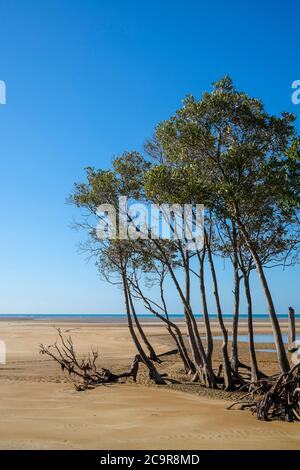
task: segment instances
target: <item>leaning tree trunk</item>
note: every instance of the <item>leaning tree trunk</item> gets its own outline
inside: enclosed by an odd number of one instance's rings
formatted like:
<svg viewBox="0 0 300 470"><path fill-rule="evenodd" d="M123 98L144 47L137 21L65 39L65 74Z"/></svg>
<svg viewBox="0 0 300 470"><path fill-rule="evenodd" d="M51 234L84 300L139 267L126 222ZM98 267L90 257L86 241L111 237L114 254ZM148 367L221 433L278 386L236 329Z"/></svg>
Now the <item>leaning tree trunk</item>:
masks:
<svg viewBox="0 0 300 470"><path fill-rule="evenodd" d="M197 369L202 368L203 364L203 362L197 344L191 319L188 309L185 304L183 306L184 310L184 314L187 328L188 337L190 348L192 353L193 361Z"/></svg>
<svg viewBox="0 0 300 470"><path fill-rule="evenodd" d="M194 337L196 341L197 348L200 354L201 360L201 366L198 371L198 376L205 382L206 386L214 388L216 387L215 375L213 371L211 360L207 356L205 352L199 332L197 323L195 318L191 311L191 309L189 308L187 312L191 322ZM189 259L187 254L185 261L185 276L186 294L185 298L187 303L190 307L190 275Z"/></svg>
<svg viewBox="0 0 300 470"><path fill-rule="evenodd" d="M207 359L212 363L213 345L213 338L211 330L210 322L207 305L206 293L204 275L204 263L206 250L204 245L203 250L201 255L199 257L199 270L200 288L203 311L203 314L206 332L207 349L206 350Z"/></svg>
<svg viewBox="0 0 300 470"><path fill-rule="evenodd" d="M218 286L214 264L210 247L209 243L205 229L204 230L204 236L208 254L208 258L210 266L212 276L214 291L214 295L216 303L218 320L221 330L223 338L222 350L224 367L224 382L225 390L231 390L234 388L231 371L231 367L228 352L228 333L223 320L222 312L219 295Z"/></svg>
<svg viewBox="0 0 300 470"><path fill-rule="evenodd" d="M258 275L260 280L267 303L268 307L269 315L271 321L275 344L277 353L278 361L280 368L282 372L287 372L290 368L284 345L280 325L276 313L272 297L270 291L259 256L251 240L243 223L237 217L237 222L244 238L247 246L253 257Z"/></svg>
<svg viewBox="0 0 300 470"><path fill-rule="evenodd" d="M193 340L195 343L197 351L199 351L200 355L201 362L198 366L198 372L199 378L203 380L207 387L212 388L217 388L216 380L214 372L212 366L211 361L207 358L202 342L199 332L196 320L192 313L188 312L191 321L193 336Z"/></svg>
<svg viewBox="0 0 300 470"><path fill-rule="evenodd" d="M174 341L178 349L179 354L182 360L186 373L195 373L196 371L194 363L191 360L188 353L183 339L182 334L178 326L169 319L169 316L166 312L166 317L160 314L148 305L148 309L158 318L164 322L167 326L167 330Z"/></svg>
<svg viewBox="0 0 300 470"><path fill-rule="evenodd" d="M123 268L121 273L124 293L126 311L129 330L134 343L141 358L144 363L148 369L150 378L154 380L156 384L165 384L165 382L151 361L147 356L140 343L134 330L131 314L129 298L128 293L128 285L126 277L125 269Z"/></svg>
<svg viewBox="0 0 300 470"><path fill-rule="evenodd" d="M176 345L180 356L184 366L185 373L187 374L191 372L191 370L187 361L187 358L183 351L182 346L182 345L179 340L179 339L174 332L170 326L168 326L167 329L168 332L173 339ZM194 372L195 374L195 369Z"/></svg>
<svg viewBox="0 0 300 470"><path fill-rule="evenodd" d="M145 345L148 350L149 354L149 358L153 361L158 362L160 362L154 349L146 336L138 318L133 302L132 297L129 286L128 288L128 296L131 310L136 326Z"/></svg>
<svg viewBox="0 0 300 470"><path fill-rule="evenodd" d="M231 366L232 370L236 373L238 372L239 363L238 354L238 329L239 315L240 293L240 282L238 262L237 253L237 248L235 244L234 249L234 257L233 261L234 275L234 311L232 329L232 334L231 357Z"/></svg>
<svg viewBox="0 0 300 470"><path fill-rule="evenodd" d="M189 355L185 346L183 338L180 330L178 326L170 320L164 296L162 284L162 280L161 279L160 284L161 298L163 306L163 311L165 315L158 313L158 311L153 308L150 301L144 295L138 284L134 284L134 287L144 302L145 307L150 311L158 318L166 324L167 330L174 341L178 349L179 354L183 362L186 373L195 373L196 371L195 367L193 363L190 359Z"/></svg>
<svg viewBox="0 0 300 470"><path fill-rule="evenodd" d="M205 354L204 350L203 345L199 347L199 342L196 337L197 329L193 316L190 312L188 306L184 303L184 311L187 328L188 333L188 337L194 363L196 368L196 372L200 378L203 374L208 375L204 371L204 364L205 360L204 355ZM214 381L213 376L211 376L211 384ZM208 384L209 387L212 386Z"/></svg>
<svg viewBox="0 0 300 470"><path fill-rule="evenodd" d="M183 339L182 334L179 327L174 323L170 321L169 316L165 306L165 311L166 317L162 317L164 322L165 320L168 324L167 328L169 333L173 338L177 346L180 355L184 365L186 373L195 373L196 369L194 364L191 360L190 358ZM173 328L175 330L175 334L173 330Z"/></svg>
<svg viewBox="0 0 300 470"><path fill-rule="evenodd" d="M170 334L173 338L177 345L178 350L184 364L185 370L187 374L196 374L196 369L195 364L191 361L190 357L185 345L180 328L175 323L171 322L169 316L167 307L164 295L163 284L163 278L161 278L160 283L160 294L164 312L166 317L162 317L164 321L168 323L168 330Z"/></svg>
<svg viewBox="0 0 300 470"><path fill-rule="evenodd" d="M187 264L184 266L185 276L185 298L184 309L189 336L193 353L194 359L196 363L201 369L203 366L203 358L201 357L201 353L198 346L196 337L196 333L193 322L192 316L190 313L190 309L186 306L190 304L190 281L188 261L188 257L183 261Z"/></svg>
<svg viewBox="0 0 300 470"><path fill-rule="evenodd" d="M177 344L177 346L183 361L185 365L186 372L189 374L192 374L196 372L195 366L193 362L192 362L190 358L183 339L181 332L178 327L175 329L176 333L174 333L175 337L176 338L174 338Z"/></svg>
<svg viewBox="0 0 300 470"><path fill-rule="evenodd" d="M174 284L183 304L188 331L190 343L194 361L199 377L204 379L205 385L210 388L216 388L217 386L214 373L212 368L207 360L205 352L199 333L196 321L190 305L185 296L176 277L172 266L168 258L159 243L154 240L155 244L162 255ZM186 281L188 279L188 275L186 267L185 268Z"/></svg>
<svg viewBox="0 0 300 470"><path fill-rule="evenodd" d="M248 316L248 332L249 346L249 350L251 369L251 382L257 382L259 374L255 349L254 336L253 326L252 305L252 300L250 286L249 278L249 274L245 272L243 273L245 294L247 302Z"/></svg>
<svg viewBox="0 0 300 470"><path fill-rule="evenodd" d="M177 347L180 356L183 363L186 374L189 374L197 372L193 363L190 359L183 340L182 335L179 329L175 329L176 333L173 330L171 326L168 326L167 329L170 335L173 339Z"/></svg>

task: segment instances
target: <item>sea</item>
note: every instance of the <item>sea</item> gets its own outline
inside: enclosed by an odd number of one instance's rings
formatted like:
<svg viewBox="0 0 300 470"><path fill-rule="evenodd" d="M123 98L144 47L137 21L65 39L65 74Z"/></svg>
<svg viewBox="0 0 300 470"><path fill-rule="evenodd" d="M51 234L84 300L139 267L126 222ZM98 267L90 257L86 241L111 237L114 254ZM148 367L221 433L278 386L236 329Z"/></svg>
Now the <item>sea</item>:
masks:
<svg viewBox="0 0 300 470"><path fill-rule="evenodd" d="M56 321L85 322L102 323L125 322L127 318L125 314L120 313L112 314L40 314L32 313L16 314L0 314L0 320L19 320ZM156 317L152 314L140 314L139 319L147 321L158 321ZM253 320L258 321L269 320L269 314L253 314ZM184 314L169 314L171 320L184 321ZM226 320L233 320L233 314L223 314L223 318ZM277 318L284 320L288 318L288 314L277 314ZM240 314L239 316L240 320L247 320L248 316L247 314ZM213 320L217 320L217 314L210 314L210 318ZM201 314L195 314L195 317L201 320L204 316ZM300 319L300 315L295 315L296 320Z"/></svg>

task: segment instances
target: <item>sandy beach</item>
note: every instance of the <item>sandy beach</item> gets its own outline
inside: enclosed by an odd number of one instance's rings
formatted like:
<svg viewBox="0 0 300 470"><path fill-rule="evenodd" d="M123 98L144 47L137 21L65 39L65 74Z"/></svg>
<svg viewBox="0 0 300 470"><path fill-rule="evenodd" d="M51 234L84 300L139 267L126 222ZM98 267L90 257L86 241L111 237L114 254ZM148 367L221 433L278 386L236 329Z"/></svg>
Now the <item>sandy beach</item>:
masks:
<svg viewBox="0 0 300 470"><path fill-rule="evenodd" d="M173 385L159 386L150 385L142 368L137 385L131 382L108 386L100 386L93 390L78 393L70 380L53 361L39 354L39 343L52 344L56 337L54 323L49 321L36 321L6 320L0 322L1 338L7 345L7 364L0 366L1 415L0 428L0 449L7 449L300 449L300 423L260 422L248 411L227 410L232 398L229 394L208 392L197 384L181 387L176 384L176 378L181 366L177 356L170 356L162 365L173 380ZM77 350L84 355L92 345L99 350L102 365L116 371L128 369L135 350L125 324L113 323L97 323L54 322L64 333L72 335ZM157 352L164 353L173 347L164 327L158 323L144 322L145 330ZM263 370L270 372L277 370L274 352L257 352ZM255 333L269 333L270 329L269 322L256 322ZM248 363L247 344L240 343L240 357ZM216 365L221 358L217 343L214 358ZM240 335L246 332L246 324L241 322L239 330ZM213 334L219 334L218 325L213 323ZM282 331L286 333L287 323L281 321Z"/></svg>

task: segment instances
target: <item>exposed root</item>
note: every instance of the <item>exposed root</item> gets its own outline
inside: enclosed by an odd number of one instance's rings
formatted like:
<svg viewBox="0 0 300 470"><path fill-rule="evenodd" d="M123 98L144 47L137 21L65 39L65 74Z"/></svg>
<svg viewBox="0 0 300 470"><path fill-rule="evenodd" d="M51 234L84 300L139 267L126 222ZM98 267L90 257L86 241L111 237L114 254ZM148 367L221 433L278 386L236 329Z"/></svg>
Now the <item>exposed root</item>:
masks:
<svg viewBox="0 0 300 470"><path fill-rule="evenodd" d="M285 373L265 379L259 380L256 384L252 384L252 389L248 394L244 395L242 399L233 403L228 409L232 408L236 405L240 405L242 409L249 407L259 420L269 421L271 420L296 421L300 421L300 364L296 364L289 372Z"/></svg>

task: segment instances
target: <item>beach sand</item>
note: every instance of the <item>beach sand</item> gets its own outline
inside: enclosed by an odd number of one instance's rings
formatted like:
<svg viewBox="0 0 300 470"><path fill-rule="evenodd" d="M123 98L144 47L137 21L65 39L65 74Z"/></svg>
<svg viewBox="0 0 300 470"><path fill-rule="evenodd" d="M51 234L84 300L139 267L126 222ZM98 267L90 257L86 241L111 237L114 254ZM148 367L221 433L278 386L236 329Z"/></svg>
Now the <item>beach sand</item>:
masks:
<svg viewBox="0 0 300 470"><path fill-rule="evenodd" d="M5 341L7 349L7 364L0 366L0 415L0 449L242 449L300 449L300 423L260 422L248 411L226 409L231 403L229 394L208 392L196 384L181 388L177 385L166 387L150 386L142 367L139 384L127 383L99 387L83 392L77 392L70 380L53 361L39 354L39 343L52 344L57 335L52 321L0 321L0 339ZM76 349L81 353L87 353L91 345L98 348L102 365L116 371L128 369L135 350L125 324L61 323L55 322L64 333L72 335ZM173 348L163 325L145 322L145 330L159 354ZM277 370L275 353L261 353L257 354L264 371L273 372ZM175 380L181 365L176 356L170 356L162 366ZM270 332L269 322L260 322L255 325L256 334ZM248 362L247 344L240 344L241 359ZM215 364L222 358L216 345ZM239 330L240 334L246 333L246 324L242 323ZM219 334L218 325L214 323L213 334ZM286 333L286 323L282 322L283 330Z"/></svg>

